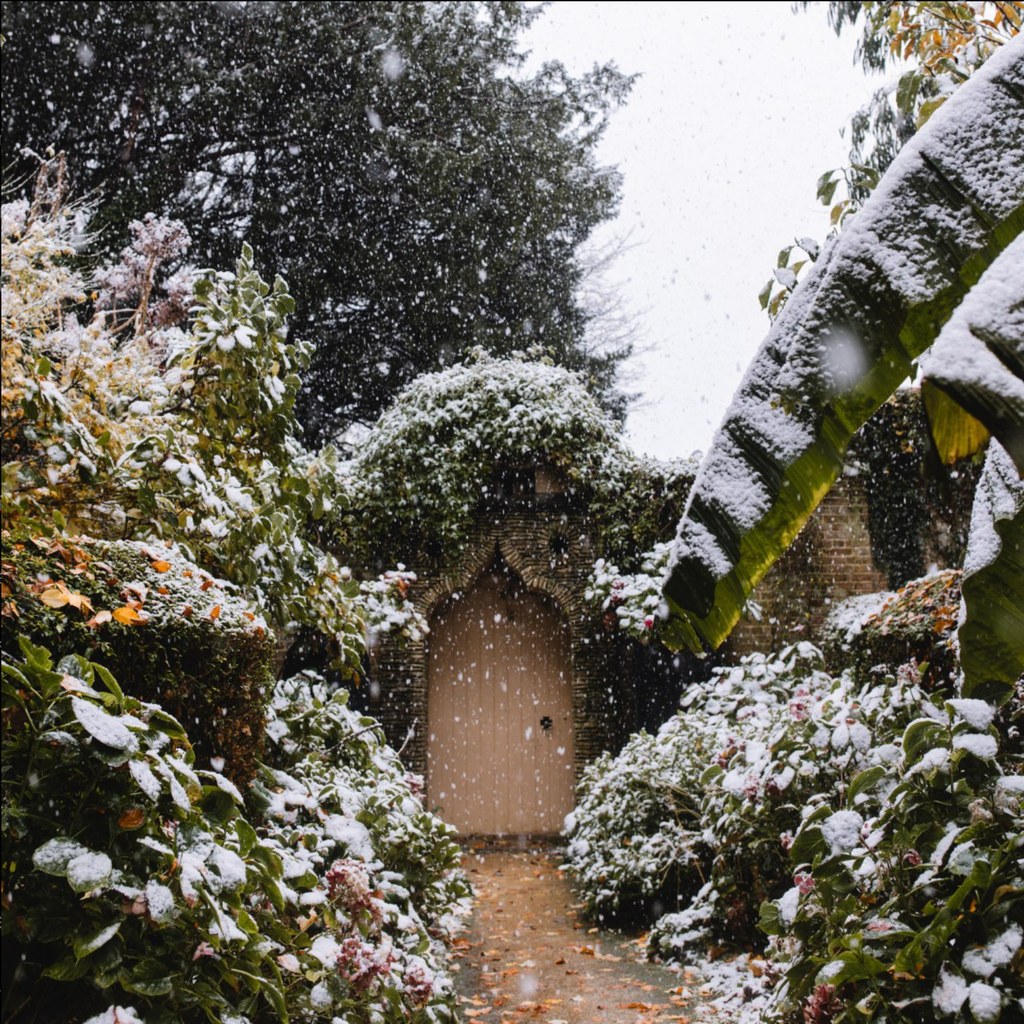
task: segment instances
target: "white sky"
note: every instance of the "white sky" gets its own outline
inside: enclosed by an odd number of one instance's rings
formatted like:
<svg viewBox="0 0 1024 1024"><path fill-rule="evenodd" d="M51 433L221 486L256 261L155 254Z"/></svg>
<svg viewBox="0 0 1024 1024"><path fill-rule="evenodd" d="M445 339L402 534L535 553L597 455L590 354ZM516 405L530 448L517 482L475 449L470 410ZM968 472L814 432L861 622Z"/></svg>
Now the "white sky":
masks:
<svg viewBox="0 0 1024 1024"><path fill-rule="evenodd" d="M625 107L615 112L600 151L602 162L619 166L625 178L621 213L611 232L630 235L635 247L622 256L613 274L631 306L642 313L643 339L651 348L635 359L633 390L643 393L626 426L634 449L664 458L706 449L743 372L769 327L756 296L774 268L779 249L803 235L822 240L828 228L828 211L815 199L815 184L822 171L845 164L848 147L839 132L878 85L853 66L854 34L837 39L827 23L825 8L794 14L788 2L731 3L589 2L553 2L525 39L536 60L559 59L575 74L611 58L625 73L642 72Z"/></svg>

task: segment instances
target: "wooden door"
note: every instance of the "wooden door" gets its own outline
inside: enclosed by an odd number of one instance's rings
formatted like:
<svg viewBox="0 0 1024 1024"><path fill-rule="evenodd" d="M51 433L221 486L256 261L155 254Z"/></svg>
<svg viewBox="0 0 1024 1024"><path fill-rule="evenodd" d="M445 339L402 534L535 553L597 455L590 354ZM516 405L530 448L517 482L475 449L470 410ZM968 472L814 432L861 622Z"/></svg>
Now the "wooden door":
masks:
<svg viewBox="0 0 1024 1024"><path fill-rule="evenodd" d="M429 635L427 781L428 805L465 834L558 833L574 802L572 693L568 625L552 601L525 589L519 579L504 566L483 575L469 591L446 604L433 618Z"/></svg>

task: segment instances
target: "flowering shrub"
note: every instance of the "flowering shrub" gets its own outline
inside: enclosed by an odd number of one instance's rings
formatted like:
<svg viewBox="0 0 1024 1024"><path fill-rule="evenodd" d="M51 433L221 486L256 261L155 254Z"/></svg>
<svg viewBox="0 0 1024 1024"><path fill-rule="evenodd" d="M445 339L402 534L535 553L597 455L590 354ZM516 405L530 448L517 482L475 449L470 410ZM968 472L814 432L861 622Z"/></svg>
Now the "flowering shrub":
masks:
<svg viewBox="0 0 1024 1024"><path fill-rule="evenodd" d="M893 675L861 679L851 671L834 678L822 670L819 652L804 643L774 656L752 655L685 693L683 710L654 737L636 735L617 758L605 757L584 774L577 809L568 819L570 867L592 913L616 906L633 894L684 899L684 908L661 916L648 937L651 955L692 964L713 949L762 947L763 955L705 963L704 971L719 992L710 1009L737 1021L832 1022L994 1022L1020 1006L1019 977L1022 949L1020 864L1024 849L1024 762L1020 745L1024 683L998 707L977 692L967 698L909 661ZM754 920L771 939L765 949L754 931Z"/></svg>
<svg viewBox="0 0 1024 1024"><path fill-rule="evenodd" d="M914 671L862 688L848 674L835 679L823 671L820 652L805 642L773 656L757 654L744 657L738 666L716 669L710 681L694 685L682 696L683 710L663 727L656 738L636 735L617 758L606 757L589 768L580 786L578 807L568 821L570 866L591 910L613 905L634 893L657 894L663 905L679 894L686 898L685 909L661 917L650 935L651 952L673 960L713 945L758 943L756 924L761 901L780 896L793 882L788 853L806 813L847 798L853 778L866 768L887 763L897 756L896 741L903 725L912 719L921 696L919 675ZM683 879L673 890L664 881Z"/></svg>
<svg viewBox="0 0 1024 1024"><path fill-rule="evenodd" d="M979 698L923 698L893 754L856 775L843 798L808 808L791 851L800 884L761 910L765 931L778 937L787 979L776 995L776 1014L825 1021L970 1021L991 1024L1024 1008L1020 993L1022 881L1021 858L1024 851L1024 781L1018 731L1001 751L996 719L1018 716L1022 693L1018 692L1003 710Z"/></svg>
<svg viewBox="0 0 1024 1024"><path fill-rule="evenodd" d="M700 932L704 940L749 940L761 895L780 886L786 876L784 839L800 820L791 799L803 781L787 760L799 758L788 746L798 735L815 758L828 755L831 733L821 724L840 714L839 707L825 706L835 684L821 669L820 653L803 643L776 656L750 655L738 667L716 669L710 681L693 685L682 698L685 709L668 721L654 738L642 733L632 738L618 757L605 756L586 769L578 791L578 807L567 820L570 867L590 909L614 908L635 895L654 896L664 906L680 896L703 901L712 897L730 903L728 913L716 914L716 929ZM668 938L658 949L670 955L676 948ZM673 934L669 923L661 931ZM651 942L661 942L657 930Z"/></svg>
<svg viewBox="0 0 1024 1024"><path fill-rule="evenodd" d="M424 810L394 753L384 745L376 724L347 710L343 692L327 699L318 683L302 680L281 684L269 725L279 766L265 768L247 799L218 772L196 770L184 730L159 707L126 697L107 669L78 658L65 658L55 669L47 652L22 640L21 659L3 655L3 795L4 991L15 1007L30 997L37 1021L65 1020L68 1005L102 1020L161 1022L330 1020L342 1017L354 1024L453 1021L453 1001L441 943L448 921L468 892L449 829Z"/></svg>
<svg viewBox="0 0 1024 1024"><path fill-rule="evenodd" d="M614 565L602 558L595 561L585 596L586 600L598 603L607 616L614 616L608 624L618 626L626 635L646 643L654 634L660 608L663 602L662 589L672 543L656 543L653 549L642 557L639 571L635 573L623 573Z"/></svg>

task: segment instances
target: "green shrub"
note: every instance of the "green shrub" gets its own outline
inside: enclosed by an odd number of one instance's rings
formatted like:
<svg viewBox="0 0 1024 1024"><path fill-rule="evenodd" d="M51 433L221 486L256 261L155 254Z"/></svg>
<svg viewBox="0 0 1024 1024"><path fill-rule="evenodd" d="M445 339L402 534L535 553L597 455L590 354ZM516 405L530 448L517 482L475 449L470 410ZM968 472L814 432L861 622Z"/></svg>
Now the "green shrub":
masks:
<svg viewBox="0 0 1024 1024"><path fill-rule="evenodd" d="M55 669L47 651L22 641L23 660L3 659L3 910L4 1021L79 1021L112 1003L138 1008L148 1024L202 1021L231 1012L262 1020L285 1019L281 979L271 949L259 934L249 908L252 895L275 885L281 869L255 842L255 833L240 815L238 790L220 775L194 770L192 753L180 724L161 710L124 695L108 670L79 658L65 658Z"/></svg>
<svg viewBox="0 0 1024 1024"><path fill-rule="evenodd" d="M751 948L764 945L756 925L762 901L779 897L793 884L789 850L805 816L818 807L843 803L858 772L896 758L901 730L915 715L922 696L918 672L911 670L862 687L849 675L834 678L823 671L821 653L806 642L771 656L756 654L743 658L738 666L717 668L710 681L694 685L683 697L684 709L661 729L657 737L636 735L618 757L598 760L583 776L574 813L567 819L570 869L591 914L615 909L641 896L664 906L682 902L682 909L658 918L649 938L649 952L668 960L686 960L711 947Z"/></svg>
<svg viewBox="0 0 1024 1024"><path fill-rule="evenodd" d="M827 622L823 646L828 664L852 668L859 682L866 683L894 673L912 659L922 666L926 689L950 689L959 670L955 638L961 598L959 570L944 570L910 582L892 594L867 595L851 599L836 608Z"/></svg>
<svg viewBox="0 0 1024 1024"><path fill-rule="evenodd" d="M454 998L445 967L445 929L468 892L450 830L424 809L394 752L383 744L377 723L348 711L343 691L331 697L307 679L281 684L268 725L281 767L263 767L246 817L240 792L216 772L196 771L184 729L157 706L126 697L105 667L66 657L54 671L49 653L21 640L22 660L3 655L3 944L5 1023L66 1021L118 1010L122 1020L143 1019L146 1024L345 1020L353 1024L428 1024L454 1020ZM308 757L294 738L310 743Z"/></svg>
<svg viewBox="0 0 1024 1024"><path fill-rule="evenodd" d="M1024 1010L1021 982L1024 929L1024 777L1018 731L1015 746L1000 745L996 706L980 700L931 697L921 701L916 718L903 733L897 759L870 768L855 778L844 798L810 809L791 850L799 884L762 910L763 928L780 939L781 965L789 969L775 1003L779 1019L843 1022L972 1022L990 1024ZM1003 717L1019 717L1019 708L1004 710Z"/></svg>
<svg viewBox="0 0 1024 1024"><path fill-rule="evenodd" d="M215 579L186 559L175 545L77 540L5 544L3 575L7 593L2 626L3 649L16 652L19 633L48 648L58 657L77 653L106 665L128 692L139 699L158 703L186 726L200 764L214 760L241 787L253 777L263 744L265 709L273 679L274 638L263 619L231 584Z"/></svg>

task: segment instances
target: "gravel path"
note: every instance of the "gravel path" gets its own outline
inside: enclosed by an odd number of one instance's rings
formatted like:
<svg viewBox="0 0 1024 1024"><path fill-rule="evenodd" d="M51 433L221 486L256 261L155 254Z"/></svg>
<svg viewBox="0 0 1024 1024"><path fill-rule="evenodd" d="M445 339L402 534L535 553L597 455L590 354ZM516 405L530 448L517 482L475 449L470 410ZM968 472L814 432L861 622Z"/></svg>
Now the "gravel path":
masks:
<svg viewBox="0 0 1024 1024"><path fill-rule="evenodd" d="M573 894L558 867L561 858L552 851L468 851L463 862L477 895L470 929L456 944L456 982L464 1017L470 1024L510 1024L517 1021L545 1024L664 1024L688 1021L695 979L643 960L642 940L589 928L578 919Z"/></svg>

